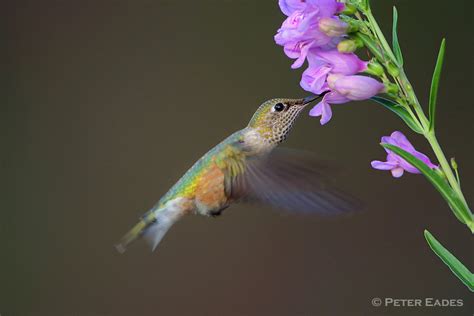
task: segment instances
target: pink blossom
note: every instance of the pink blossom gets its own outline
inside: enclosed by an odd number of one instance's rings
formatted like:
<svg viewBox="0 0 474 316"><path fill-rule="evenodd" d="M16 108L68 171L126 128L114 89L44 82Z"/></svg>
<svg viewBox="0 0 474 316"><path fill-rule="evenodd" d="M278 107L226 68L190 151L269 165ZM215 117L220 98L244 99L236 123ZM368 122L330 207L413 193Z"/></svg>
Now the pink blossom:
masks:
<svg viewBox="0 0 474 316"><path fill-rule="evenodd" d="M326 124L332 117L331 104L339 104L354 100L364 100L384 91L385 86L374 78L358 75L367 69L367 62L361 60L353 53L342 53L337 50L337 44L345 39L349 28L348 24L341 20L337 15L344 8L343 4L334 0L280 0L279 4L282 11L287 17L275 36L276 43L284 47L284 51L287 56L295 60L291 67L300 68L307 58L309 67L303 72L300 84L303 89L317 94L326 93L322 100L309 113L313 116L321 116L321 124Z"/></svg>
<svg viewBox="0 0 474 316"><path fill-rule="evenodd" d="M308 58L309 67L304 71L300 83L301 87L305 90L316 94L320 94L324 91L326 91L330 88L326 82L328 75L333 74L338 74L351 75L363 71L367 68L367 63L359 59L356 55L351 53L343 54L334 49L333 50L311 49L308 54L307 58Z"/></svg>
<svg viewBox="0 0 474 316"><path fill-rule="evenodd" d="M310 110L309 115L312 116L321 116L320 122L322 126L327 123L332 117L332 113L331 104L339 104L348 102L350 100L336 92L330 92L325 94L322 100L315 106Z"/></svg>
<svg viewBox="0 0 474 316"><path fill-rule="evenodd" d="M371 166L376 169L381 170L390 170L393 176L397 178L401 177L405 171L415 174L420 174L420 171L405 160L391 151L387 149L385 149L387 153L387 161L383 162L381 161L375 160L371 162ZM390 136L386 136L382 137L381 142L386 144L390 144L398 147L406 151L422 161L429 167L433 169L439 167L433 164L427 156L422 153L417 151L414 147L402 133L398 131L394 131Z"/></svg>
<svg viewBox="0 0 474 316"><path fill-rule="evenodd" d="M340 5L334 0L310 0L306 1L286 0L282 0L279 2L282 12L288 16L277 33L274 38L277 44L283 46L287 56L297 60L293 63L292 68L299 68L304 62L309 49L313 47L336 47L338 40L324 33L320 28L319 23L320 19L334 16L340 9Z"/></svg>
<svg viewBox="0 0 474 316"><path fill-rule="evenodd" d="M353 75L331 74L328 77L326 82L330 92L324 95L323 99L310 111L310 116L322 116L320 121L321 125L325 124L331 119L332 115L331 104L340 104L348 102L352 100L362 100L370 98L384 90L384 85L376 80L372 78L364 76Z"/></svg>
<svg viewBox="0 0 474 316"><path fill-rule="evenodd" d="M345 97L350 100L365 100L370 98L384 91L385 87L382 83L370 77L366 76L354 75L346 76L338 74L333 75L329 75L327 80L329 87L334 91Z"/></svg>
<svg viewBox="0 0 474 316"><path fill-rule="evenodd" d="M281 10L285 15L289 16L295 11L301 11L305 9L307 5L305 0L279 0L279 5Z"/></svg>

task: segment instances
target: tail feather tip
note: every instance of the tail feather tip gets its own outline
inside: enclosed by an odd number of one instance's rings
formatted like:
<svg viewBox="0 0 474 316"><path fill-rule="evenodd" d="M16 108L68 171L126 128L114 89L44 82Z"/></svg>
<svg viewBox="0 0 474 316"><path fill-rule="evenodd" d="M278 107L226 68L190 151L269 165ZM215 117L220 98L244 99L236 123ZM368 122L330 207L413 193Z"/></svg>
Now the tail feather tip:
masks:
<svg viewBox="0 0 474 316"><path fill-rule="evenodd" d="M127 249L125 245L121 243L115 245L114 246L118 253L119 252L121 254L125 253Z"/></svg>

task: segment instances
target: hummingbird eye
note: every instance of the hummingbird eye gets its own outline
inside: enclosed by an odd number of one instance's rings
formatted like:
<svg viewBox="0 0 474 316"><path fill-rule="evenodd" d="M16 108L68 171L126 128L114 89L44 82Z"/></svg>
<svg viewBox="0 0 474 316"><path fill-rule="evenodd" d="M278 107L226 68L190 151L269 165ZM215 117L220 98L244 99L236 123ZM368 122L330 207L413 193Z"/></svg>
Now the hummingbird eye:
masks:
<svg viewBox="0 0 474 316"><path fill-rule="evenodd" d="M285 106L283 103L278 103L274 105L274 109L276 112L280 112L280 111L284 110Z"/></svg>

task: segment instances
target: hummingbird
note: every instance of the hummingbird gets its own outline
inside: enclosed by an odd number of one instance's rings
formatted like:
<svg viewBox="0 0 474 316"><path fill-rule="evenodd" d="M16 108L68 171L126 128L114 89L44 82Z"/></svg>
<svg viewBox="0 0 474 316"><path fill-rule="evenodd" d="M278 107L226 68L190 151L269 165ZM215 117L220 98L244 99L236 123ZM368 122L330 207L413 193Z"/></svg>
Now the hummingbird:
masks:
<svg viewBox="0 0 474 316"><path fill-rule="evenodd" d="M115 248L122 254L131 242L142 236L149 242L153 251L173 224L185 215L195 214L213 217L220 215L224 209L235 203L242 202L257 203L295 212L313 212L326 215L345 213L354 210L357 200L332 187L328 178L324 173L326 166L307 153L294 150L275 148L286 139L298 115L308 104L323 96L323 94L299 99L275 98L261 104L246 127L232 134L201 157L139 221L120 241Z"/></svg>

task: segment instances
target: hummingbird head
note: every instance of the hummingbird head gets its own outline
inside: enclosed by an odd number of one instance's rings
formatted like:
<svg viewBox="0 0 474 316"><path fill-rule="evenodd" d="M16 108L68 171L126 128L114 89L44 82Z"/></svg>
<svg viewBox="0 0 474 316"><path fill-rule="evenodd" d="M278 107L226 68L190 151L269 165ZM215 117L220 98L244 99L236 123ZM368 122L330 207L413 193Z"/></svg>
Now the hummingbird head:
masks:
<svg viewBox="0 0 474 316"><path fill-rule="evenodd" d="M301 99L286 99L280 98L268 100L261 105L257 110L250 121L248 127L257 131L264 139L272 144L278 144L285 140L295 120L299 114L305 107L309 103L316 100L323 95L313 96Z"/></svg>

